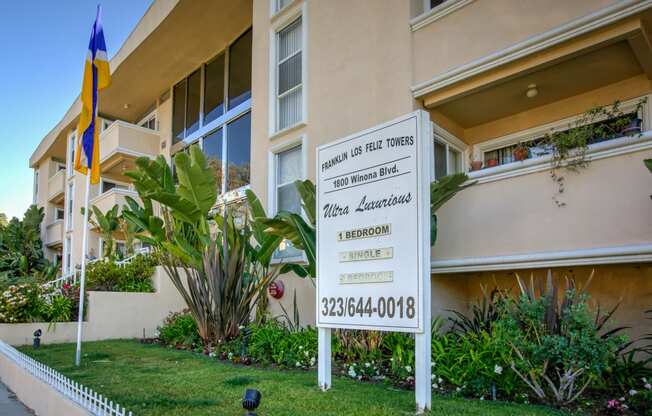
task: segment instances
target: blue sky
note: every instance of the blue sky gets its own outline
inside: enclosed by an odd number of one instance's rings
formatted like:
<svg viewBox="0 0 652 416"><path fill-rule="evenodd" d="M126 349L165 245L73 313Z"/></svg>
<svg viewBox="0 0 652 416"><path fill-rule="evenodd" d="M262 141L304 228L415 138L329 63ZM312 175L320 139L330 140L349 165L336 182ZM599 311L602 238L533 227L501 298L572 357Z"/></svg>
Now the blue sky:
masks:
<svg viewBox="0 0 652 416"><path fill-rule="evenodd" d="M32 201L33 172L29 167L28 159L39 142L61 118L80 91L83 67L92 24L98 2L86 0L71 0L11 1L0 1L0 212L20 218ZM114 55L150 5L153 0L102 0L103 24L109 57Z"/></svg>

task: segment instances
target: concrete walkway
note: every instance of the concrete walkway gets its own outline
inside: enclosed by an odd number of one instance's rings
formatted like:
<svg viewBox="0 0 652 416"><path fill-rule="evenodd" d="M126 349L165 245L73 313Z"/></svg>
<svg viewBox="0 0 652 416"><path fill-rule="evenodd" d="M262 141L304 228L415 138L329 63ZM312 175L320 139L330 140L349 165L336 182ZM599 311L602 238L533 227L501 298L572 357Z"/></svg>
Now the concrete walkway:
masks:
<svg viewBox="0 0 652 416"><path fill-rule="evenodd" d="M0 415L5 416L30 416L34 414L25 406L19 401L13 393L9 392L4 384L0 383Z"/></svg>

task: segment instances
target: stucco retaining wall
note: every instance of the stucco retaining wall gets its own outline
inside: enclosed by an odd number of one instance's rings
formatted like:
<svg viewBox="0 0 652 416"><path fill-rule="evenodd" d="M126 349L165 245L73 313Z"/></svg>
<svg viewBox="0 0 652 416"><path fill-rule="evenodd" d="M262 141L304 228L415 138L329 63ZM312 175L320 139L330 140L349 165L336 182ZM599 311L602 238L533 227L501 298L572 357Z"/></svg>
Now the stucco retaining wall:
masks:
<svg viewBox="0 0 652 416"><path fill-rule="evenodd" d="M179 311L186 307L185 302L176 289L162 267L157 267L153 279L154 286L156 291L151 293L102 292L88 291L88 309L87 320L83 325L83 341L128 338L139 338L143 336L143 329L146 337L153 337L157 328L169 313ZM0 339L11 345L26 345L32 343L33 333L36 329L42 329L43 333L40 341L44 344L62 343L76 341L77 322L58 323L48 328L49 323L0 324Z"/></svg>
<svg viewBox="0 0 652 416"><path fill-rule="evenodd" d="M13 391L21 402L34 411L36 415L47 416L56 416L60 415L73 416L82 416L89 415L89 413L45 383L30 374L18 365L2 354L0 354L0 379L9 389Z"/></svg>

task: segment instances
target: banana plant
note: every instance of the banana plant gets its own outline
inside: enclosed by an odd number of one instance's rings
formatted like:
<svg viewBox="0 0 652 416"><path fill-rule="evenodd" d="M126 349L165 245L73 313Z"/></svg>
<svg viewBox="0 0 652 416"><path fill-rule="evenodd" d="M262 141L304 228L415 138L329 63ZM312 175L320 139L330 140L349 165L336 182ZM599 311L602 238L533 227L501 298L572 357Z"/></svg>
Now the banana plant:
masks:
<svg viewBox="0 0 652 416"><path fill-rule="evenodd" d="M88 221L91 225L99 230L103 240L103 257L113 260L115 245L114 233L119 230L120 222L119 206L116 204L105 213L102 213L100 209L93 205L90 212L89 211ZM84 213L84 209L82 206L81 210L82 216Z"/></svg>
<svg viewBox="0 0 652 416"><path fill-rule="evenodd" d="M197 323L200 335L207 345L237 335L240 327L248 322L266 286L278 275L278 268L269 268L269 260L276 247L273 242L266 242L262 230L254 221L247 218L241 223L236 223L233 206L224 206L219 214L214 212L217 195L214 173L207 165L204 155L197 146L191 146L188 153L183 152L176 155L174 160L179 184L175 186L171 170L163 157L152 160L143 157L136 161L137 170L126 174L133 179L143 205L128 199L123 215L137 230L138 238L151 244L158 255L162 265L185 301ZM160 216L155 215L152 208L154 202L160 205ZM259 203L253 210L263 209Z"/></svg>

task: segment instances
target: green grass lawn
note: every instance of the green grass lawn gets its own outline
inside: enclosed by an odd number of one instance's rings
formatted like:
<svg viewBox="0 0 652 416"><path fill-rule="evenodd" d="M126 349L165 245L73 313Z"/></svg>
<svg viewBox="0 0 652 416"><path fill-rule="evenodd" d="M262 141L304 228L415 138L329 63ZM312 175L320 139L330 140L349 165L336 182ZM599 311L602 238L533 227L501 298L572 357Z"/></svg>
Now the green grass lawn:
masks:
<svg viewBox="0 0 652 416"><path fill-rule="evenodd" d="M406 415L414 413L414 392L395 389L387 384L363 383L340 377L333 377L333 389L322 393L317 386L316 371L285 370L239 366L183 351L176 351L153 345L143 345L136 341L105 341L84 343L82 365L78 368L73 365L75 344L46 345L37 351L27 346L20 349L36 359L50 366L83 385L91 388L139 415L243 415L240 401L245 388L252 387L262 391L262 401L257 413L261 416L302 415ZM541 407L462 399L433 395L433 415L555 415L560 413Z"/></svg>

